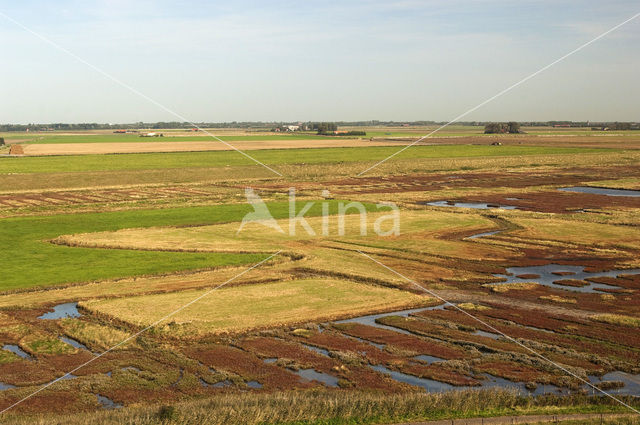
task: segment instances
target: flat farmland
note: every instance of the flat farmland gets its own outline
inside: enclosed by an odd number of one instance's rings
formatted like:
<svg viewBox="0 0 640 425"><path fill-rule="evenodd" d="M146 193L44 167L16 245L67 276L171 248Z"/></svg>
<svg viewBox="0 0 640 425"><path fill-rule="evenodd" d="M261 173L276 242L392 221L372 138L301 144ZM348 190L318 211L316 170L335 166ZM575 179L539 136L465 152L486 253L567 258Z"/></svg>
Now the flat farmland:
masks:
<svg viewBox="0 0 640 425"><path fill-rule="evenodd" d="M75 371L11 410L6 423L26 424L35 420L76 424L90 417L102 423L161 423L160 413L175 408L176 421L188 423L193 413L241 418L236 423L293 422L307 419L282 405L313 413L316 423L375 423L510 414L619 413L625 410L585 382L611 392L632 406L638 407L640 274L639 197L589 193L590 188L638 189L640 154L633 134L567 134L499 136L502 146L491 146L493 138L455 127L447 144L412 147L368 174L354 176L397 150L402 142L386 140L392 146L373 146L366 140L302 138L244 139L257 147L250 155L284 173L280 178L233 151L0 157L0 244L4 253L0 288L0 407L7 407L71 370ZM25 148L156 144L130 137L114 143L115 134L52 135ZM246 199L247 187L260 196L273 221L240 223L256 209ZM424 128L376 128L373 139L412 138ZM400 231L381 236L373 229L379 219L383 231L391 225L389 201L396 204ZM298 215L309 204L303 215L312 233L298 222L295 235L289 233L291 209ZM204 294L209 294L139 335L142 329ZM179 131L166 133L185 140L174 144L208 143ZM279 149L263 143L302 143L305 148ZM275 406L267 419L255 415L257 406ZM361 202L340 219L338 212L349 202ZM247 270L278 251L278 255L255 269ZM288 202L289 188L297 190L295 203ZM559 190L570 187L587 188L582 192ZM57 415L63 402L69 414Z"/></svg>

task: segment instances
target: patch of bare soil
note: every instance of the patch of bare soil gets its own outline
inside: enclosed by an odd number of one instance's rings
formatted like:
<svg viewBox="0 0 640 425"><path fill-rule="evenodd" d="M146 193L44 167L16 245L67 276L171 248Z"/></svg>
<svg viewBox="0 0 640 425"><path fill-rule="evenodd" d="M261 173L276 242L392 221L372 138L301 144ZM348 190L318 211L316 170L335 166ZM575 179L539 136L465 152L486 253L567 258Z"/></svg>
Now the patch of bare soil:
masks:
<svg viewBox="0 0 640 425"><path fill-rule="evenodd" d="M9 154L12 155L25 155L23 145L19 144L12 144L10 148Z"/></svg>

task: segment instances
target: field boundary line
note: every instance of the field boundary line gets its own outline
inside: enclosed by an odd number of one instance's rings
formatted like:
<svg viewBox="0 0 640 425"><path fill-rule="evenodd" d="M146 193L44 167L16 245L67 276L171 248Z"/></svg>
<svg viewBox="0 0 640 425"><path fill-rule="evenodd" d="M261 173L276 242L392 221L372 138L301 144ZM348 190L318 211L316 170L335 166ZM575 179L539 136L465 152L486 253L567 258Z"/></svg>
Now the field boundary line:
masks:
<svg viewBox="0 0 640 425"><path fill-rule="evenodd" d="M260 165L279 176L284 177L282 174L243 151L239 149L215 135L204 129L185 117L145 94L93 64L89 62L62 46L50 39L26 26L20 22L0 11L0 15L14 24L50 45L68 55L112 81L126 89L151 103L165 111L209 136L241 154L247 158Z"/></svg>
<svg viewBox="0 0 640 425"><path fill-rule="evenodd" d="M634 15L573 50L508 87L454 118L450 121L402 148L386 158L380 161L356 175L359 177L399 154L443 129L503 95L550 68L569 57L616 30L640 16L640 11Z"/></svg>
<svg viewBox="0 0 640 425"><path fill-rule="evenodd" d="M580 377L566 368L546 357L512 337L499 330L477 317L440 296L436 293L428 289L390 267L379 261L367 254L359 250L355 251L412 284L424 292L442 301L446 304L452 307L504 337L522 347L536 356L549 363L601 393L636 413L640 416L640 411L607 392L599 388L588 381Z"/></svg>
<svg viewBox="0 0 640 425"><path fill-rule="evenodd" d="M266 262L280 254L283 250L280 250L275 253L237 274L226 281L218 285L166 315L134 334L126 338L115 345L100 353L84 363L78 366L52 381L42 386L35 391L22 398L0 411L1 415L59 381L64 379L78 370L84 367L124 344L144 333L155 326L178 313L191 305L250 271L260 266Z"/></svg>

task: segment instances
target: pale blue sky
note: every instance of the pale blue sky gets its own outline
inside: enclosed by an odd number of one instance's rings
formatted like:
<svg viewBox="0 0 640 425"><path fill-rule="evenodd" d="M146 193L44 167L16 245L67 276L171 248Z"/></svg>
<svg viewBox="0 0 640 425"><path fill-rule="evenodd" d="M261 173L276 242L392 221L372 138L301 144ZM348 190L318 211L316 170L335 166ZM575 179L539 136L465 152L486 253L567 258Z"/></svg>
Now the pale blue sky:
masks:
<svg viewBox="0 0 640 425"><path fill-rule="evenodd" d="M640 11L640 1L527 0L251 1L225 1L25 0L20 2L0 0L0 11L59 44L192 121L307 120L449 120ZM119 86L0 16L0 44L3 50L0 65L0 122L122 122L176 120L174 116ZM562 63L465 118L469 120L640 120L640 17Z"/></svg>

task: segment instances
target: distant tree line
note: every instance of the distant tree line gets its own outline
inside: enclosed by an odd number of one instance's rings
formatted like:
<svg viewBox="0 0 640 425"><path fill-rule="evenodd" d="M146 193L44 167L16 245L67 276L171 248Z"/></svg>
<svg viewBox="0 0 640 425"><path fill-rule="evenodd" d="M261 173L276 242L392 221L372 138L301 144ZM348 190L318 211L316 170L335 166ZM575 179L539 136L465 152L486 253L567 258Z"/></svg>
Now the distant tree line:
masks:
<svg viewBox="0 0 640 425"><path fill-rule="evenodd" d="M520 124L516 122L510 122L506 123L489 123L485 125L484 134L517 134L521 132L520 128Z"/></svg>
<svg viewBox="0 0 640 425"><path fill-rule="evenodd" d="M49 131L60 130L64 131L85 130L150 129L190 129L196 126L202 128L241 128L250 130L261 131L291 125L300 125L301 129L319 131L318 127L327 126L324 131L331 132L330 128L345 127L383 126L388 127L400 127L438 125L448 124L446 122L428 121L388 121L370 120L350 122L343 121L328 123L313 122L309 121L304 123L296 122L267 122L255 121L239 122L235 121L229 122L201 122L197 123L183 122L143 122L111 124L107 123L61 123L39 124L35 123L25 124L0 124L0 131L4 132L17 131ZM640 122L594 122L586 121L582 122L568 121L546 121L542 122L534 121L527 122L521 121L520 125L530 127L552 126L573 127L590 127L594 129L625 130L640 130ZM497 123L477 121L469 121L467 122L456 122L455 125L470 126L487 126Z"/></svg>
<svg viewBox="0 0 640 425"><path fill-rule="evenodd" d="M597 130L630 130L634 129L633 124L628 122L616 122L614 123L607 123L592 127L592 129ZM637 130L637 125L636 128Z"/></svg>

